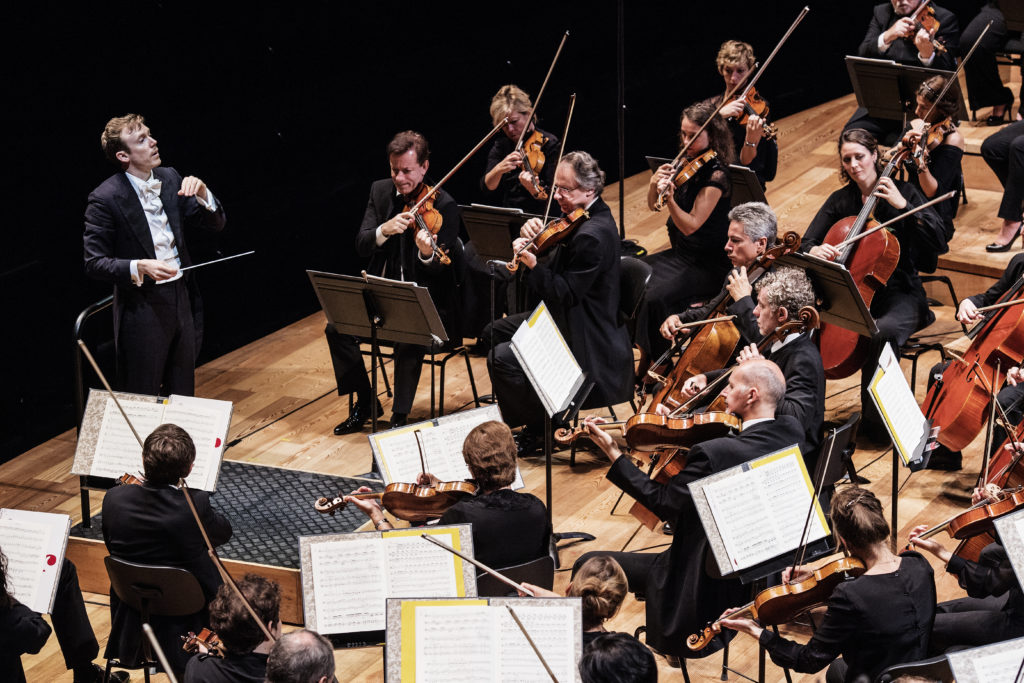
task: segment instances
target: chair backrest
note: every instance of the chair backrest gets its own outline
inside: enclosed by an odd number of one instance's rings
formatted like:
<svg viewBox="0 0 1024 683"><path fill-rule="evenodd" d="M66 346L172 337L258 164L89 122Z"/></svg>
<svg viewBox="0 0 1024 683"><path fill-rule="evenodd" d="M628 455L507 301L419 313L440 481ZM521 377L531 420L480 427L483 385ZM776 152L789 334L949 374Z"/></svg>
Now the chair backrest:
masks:
<svg viewBox="0 0 1024 683"><path fill-rule="evenodd" d="M622 256L620 260L620 290L619 323L623 324L633 319L637 312L644 297L648 283L651 277L652 269L650 265L643 261L634 257Z"/></svg>
<svg viewBox="0 0 1024 683"><path fill-rule="evenodd" d="M552 590L554 579L554 560L549 554L519 565L496 569L497 572L518 583L529 583L548 590ZM477 579L478 597L501 597L515 591L511 587L487 573L481 573Z"/></svg>
<svg viewBox="0 0 1024 683"><path fill-rule="evenodd" d="M183 568L137 564L107 555L104 560L113 591L121 601L139 612L145 621L150 616L182 616L199 612L207 602L198 581L192 573Z"/></svg>
<svg viewBox="0 0 1024 683"><path fill-rule="evenodd" d="M890 683L901 676L918 676L929 680L940 681L944 683L951 683L955 680L950 667L948 659L944 654L933 658L891 666L881 672L876 680L879 683Z"/></svg>
<svg viewBox="0 0 1024 683"><path fill-rule="evenodd" d="M845 467L845 461L852 453L855 448L854 441L862 414L858 412L850 416L846 422L838 427L828 430L821 447L818 459L812 479L812 485L817 486L819 481L823 481L822 492L831 487L842 477Z"/></svg>
<svg viewBox="0 0 1024 683"><path fill-rule="evenodd" d="M1003 13L1008 31L1024 31L1024 3L1010 1L1012 2L1004 2L1000 3L1000 9Z"/></svg>

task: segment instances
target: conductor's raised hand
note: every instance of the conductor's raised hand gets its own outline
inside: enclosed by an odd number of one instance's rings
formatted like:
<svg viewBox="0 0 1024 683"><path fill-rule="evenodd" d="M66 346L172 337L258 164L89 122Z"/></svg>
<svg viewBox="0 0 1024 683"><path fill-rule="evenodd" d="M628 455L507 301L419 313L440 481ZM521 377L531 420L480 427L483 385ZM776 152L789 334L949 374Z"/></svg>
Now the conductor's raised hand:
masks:
<svg viewBox="0 0 1024 683"><path fill-rule="evenodd" d="M142 259L137 261L137 269L140 276L147 276L156 281L161 281L166 280L174 276L178 273L178 268L176 264L161 260L155 259Z"/></svg>
<svg viewBox="0 0 1024 683"><path fill-rule="evenodd" d="M208 201L207 185L202 180L194 176L187 176L182 179L181 186L177 194L185 197L197 196L204 201Z"/></svg>

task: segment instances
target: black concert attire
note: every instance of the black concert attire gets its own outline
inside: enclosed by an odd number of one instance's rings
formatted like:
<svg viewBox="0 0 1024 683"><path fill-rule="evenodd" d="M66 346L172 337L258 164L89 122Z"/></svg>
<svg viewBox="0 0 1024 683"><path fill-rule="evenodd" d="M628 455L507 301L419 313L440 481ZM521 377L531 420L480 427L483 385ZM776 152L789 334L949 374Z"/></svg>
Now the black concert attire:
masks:
<svg viewBox="0 0 1024 683"><path fill-rule="evenodd" d="M900 64L952 71L956 69L956 58L959 48L959 28L956 17L951 12L932 3L936 18L941 24L934 38L946 46L946 52L934 51L931 63L922 62L912 36L895 40L883 51L879 49L879 39L882 33L902 18L896 14L890 1L874 6L872 18L866 34L858 49L858 56L876 59L892 60ZM870 117L866 109L859 107L843 129L861 128L868 130L877 139L891 144L892 138L901 132L902 121Z"/></svg>
<svg viewBox="0 0 1024 683"><path fill-rule="evenodd" d="M191 572L199 582L208 603L215 595L222 580L210 557L199 529L181 490L170 486L156 487L144 484L116 487L105 494L102 507L102 531L107 550L113 557L142 564L181 567ZM110 591L111 631L105 654L106 659L116 657L128 666L141 660L143 638L139 614ZM196 614L177 617L151 616L151 624L177 676L181 677L190 656L182 650L180 637L189 631L198 632L206 625L205 608ZM196 508L214 547L226 543L232 534L231 523L211 506L209 492L189 489Z"/></svg>
<svg viewBox="0 0 1024 683"><path fill-rule="evenodd" d="M941 143L929 152L928 169L937 182L937 188L933 196L929 196L922 190L916 167L908 170L907 179L929 200L952 191L958 192L952 198L933 206L942 221L946 244L952 239L955 230L954 219L958 211L960 198L959 193L963 177L962 164L964 150L952 144ZM934 272L937 264L919 263L919 268L926 272Z"/></svg>
<svg viewBox="0 0 1024 683"><path fill-rule="evenodd" d="M755 157L747 167L755 173L761 185L762 189L766 187L766 183L774 180L777 172L778 156L778 148L777 141L763 137L758 140ZM743 165L739 158L744 148L746 139L746 124L739 124L739 118L728 118L726 123L732 137L737 158L736 164ZM723 95L712 98L714 107L720 105Z"/></svg>
<svg viewBox="0 0 1024 683"><path fill-rule="evenodd" d="M991 21L991 26L969 60L963 66L967 87L967 92L972 110L1003 104L1011 107L1014 99L1012 91L1004 85L1000 77L996 54L1005 47L1007 42L1012 39L1020 40L1021 36L1020 32L1008 31L1005 18L998 6L998 2L990 1L983 4L978 13L968 24L963 31L960 42L962 56L965 56ZM1024 86L1020 96L1024 101Z"/></svg>
<svg viewBox="0 0 1024 683"><path fill-rule="evenodd" d="M752 295L748 295L730 303L725 308L725 315L732 315L736 317L732 322L741 334L740 346L759 343L761 337L753 311L756 305ZM728 291L723 284L723 288L719 295L707 302L704 306L688 308L678 314L681 323L688 323L700 321L712 317L712 312L725 300L730 296ZM728 274L724 283L728 285Z"/></svg>
<svg viewBox="0 0 1024 683"><path fill-rule="evenodd" d="M724 251L728 231L731 189L727 165L716 157L700 168L694 176L674 191L675 202L684 212L691 212L700 191L707 187L715 187L722 193L715 207L701 226L690 235L685 235L675 225L670 214L666 223L671 248L650 255L644 258L653 270L646 292L645 299L637 315L636 344L651 357L656 357L668 347L668 343L659 333L660 326L670 314L684 309L692 303L715 297L730 268L730 263Z"/></svg>
<svg viewBox="0 0 1024 683"><path fill-rule="evenodd" d="M900 258L885 287L875 293L869 310L878 325L878 332L870 341L865 364L862 370L861 397L865 427L881 435L881 421L868 392L868 385L885 344L890 342L896 354L914 332L928 325L934 318L927 304L927 299L918 272L921 263L933 263L936 254L946 249L945 234L941 219L931 206L890 226L900 245ZM858 215L863 206L860 190L855 182L850 182L831 194L810 224L801 240L800 251L806 251L822 242L832 225L843 218ZM901 181L894 181L897 189L907 202L905 209L899 211L883 199L876 200L874 218L881 223L894 218L909 209L924 204L926 200L914 186Z"/></svg>
<svg viewBox="0 0 1024 683"><path fill-rule="evenodd" d="M762 631L760 641L777 665L802 673L816 673L842 654L843 660L830 668L825 681L855 681L866 675L866 680L874 680L881 671L892 665L923 659L926 655L935 612L936 594L932 570L927 560L913 551L902 553L900 566L896 571L883 574L865 574L853 580L840 583L833 592L822 622L806 646L784 638L769 629Z"/></svg>
<svg viewBox="0 0 1024 683"><path fill-rule="evenodd" d="M436 257L424 262L415 243L416 223L399 235L384 236L383 244L378 244L378 227L406 209L411 202L397 193L392 179L383 179L372 183L368 204L354 244L359 255L369 259L367 273L396 280L413 281L428 288L452 346L462 345L459 293L463 268L462 244L459 238L461 215L458 205L446 191L440 189L434 207L442 215L442 226L435 237L439 246L449 252L452 264L445 266ZM339 396L356 392L359 404L369 410L372 389L356 337L339 334L329 323L325 329L337 383ZM425 353L429 352L429 347L414 344L396 343L394 347L394 391L393 414L409 415L413 404Z"/></svg>
<svg viewBox="0 0 1024 683"><path fill-rule="evenodd" d="M606 555L616 560L626 574L630 591L646 596L647 644L659 652L681 656L695 656L685 645L685 639L719 617L726 608L749 601L749 589L743 586L738 578L724 579L707 574L706 554L710 552L704 529L693 503L688 485L692 482L795 444L802 445L803 426L792 416L780 416L776 419L756 423L737 434L701 442L689 451L683 471L664 484L652 480L627 457L620 457L610 467L607 478L663 520L671 523L675 529L670 549L659 553L609 552L599 551L583 554L574 565L574 574L590 557ZM704 656L714 650L707 649L696 656Z"/></svg>
<svg viewBox="0 0 1024 683"><path fill-rule="evenodd" d="M76 681L80 672L88 672L88 676L95 675L93 661L99 653L99 647L86 611L75 565L65 558L61 567L51 618L56 635L67 669L76 671ZM41 616L16 600L8 610L0 610L0 671L6 672L12 681L24 683L25 679L20 659L21 654L37 654L51 634L51 628Z"/></svg>
<svg viewBox="0 0 1024 683"><path fill-rule="evenodd" d="M580 225L531 270L527 269L524 280L529 291L544 301L561 333L581 368L595 384L587 400L587 405L612 405L629 399L633 380L632 353L626 327L618 322L620 291L620 259L619 234L612 214L606 203L599 197L587 208L590 218ZM539 431L543 428L545 410L510 347L510 339L530 314L522 313L493 322L495 345L487 361L493 388L506 423L511 426L526 425Z"/></svg>
<svg viewBox="0 0 1024 683"><path fill-rule="evenodd" d="M1024 595L1004 547L998 541L987 546L981 552L977 563L953 555L945 570L958 577L959 585L967 591L968 597L944 602L938 605L932 635L931 648L934 653L940 654L955 646L977 647L1024 636Z"/></svg>
<svg viewBox="0 0 1024 683"><path fill-rule="evenodd" d="M202 338L202 302L190 272L178 279L159 284L146 277L139 286L133 283L131 265L133 261L157 258L158 239L162 258L178 257L180 269L193 265L186 243L186 229L201 228L212 231L222 231L226 220L222 204L214 199L215 212L202 207L196 197L178 196L182 178L174 168L156 167L151 178L158 184L151 193L140 190L135 183L143 183L122 172L115 174L90 193L85 213L84 251L85 271L88 277L114 284L114 333L117 362L118 389L150 395L194 395L194 366ZM162 230L155 230L153 224L163 222Z"/></svg>
<svg viewBox="0 0 1024 683"><path fill-rule="evenodd" d="M496 189L492 191L487 188L481 175L480 188L487 202L498 206L521 209L525 213L544 215L548 200L537 199L520 183L519 176L523 168L517 167L502 176ZM538 128L537 131L547 139L541 148L545 158L545 162L538 175L542 187L550 196L559 153L559 139L554 135ZM510 154L514 151L517 140L513 140L502 134L495 138L486 158L485 175Z"/></svg>
<svg viewBox="0 0 1024 683"><path fill-rule="evenodd" d="M471 523L475 558L493 568L507 567L528 562L548 554L551 531L544 504L532 494L518 492L508 489L501 489L490 493L480 494L460 501L446 511L439 520L439 524Z"/></svg>
<svg viewBox="0 0 1024 683"><path fill-rule="evenodd" d="M222 658L205 654L194 655L189 661L185 669L184 683L261 683L265 680L268 654L250 652L239 655L229 653Z"/></svg>
<svg viewBox="0 0 1024 683"><path fill-rule="evenodd" d="M982 144L981 153L986 162L996 175L1004 187L1004 193L997 216L1006 221L1018 222L1022 220L1022 204L1024 204L1024 121L1018 121L1005 127L997 133L987 138Z"/></svg>

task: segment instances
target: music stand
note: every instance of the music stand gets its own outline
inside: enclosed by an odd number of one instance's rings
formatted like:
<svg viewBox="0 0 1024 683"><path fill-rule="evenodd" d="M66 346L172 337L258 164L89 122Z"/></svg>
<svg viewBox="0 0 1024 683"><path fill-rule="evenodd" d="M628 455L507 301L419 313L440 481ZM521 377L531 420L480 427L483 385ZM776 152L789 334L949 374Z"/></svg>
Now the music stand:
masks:
<svg viewBox="0 0 1024 683"><path fill-rule="evenodd" d="M846 63L849 76L859 106L867 110L872 118L902 121L905 127L907 113L912 111L916 105L916 91L922 82L935 75L951 78L954 72L911 65L905 65L889 60L846 56ZM958 118L965 121L968 116L962 93L955 84L951 89L958 96Z"/></svg>
<svg viewBox="0 0 1024 683"><path fill-rule="evenodd" d="M777 265L796 267L806 271L814 286L816 294L822 299L821 320L868 337L877 333L878 328L857 286L848 270L843 265L800 252L796 252L777 258Z"/></svg>
<svg viewBox="0 0 1024 683"><path fill-rule="evenodd" d="M729 170L731 189L731 207L748 202L758 202L767 204L767 200L760 182L754 172L749 167L730 163Z"/></svg>
<svg viewBox="0 0 1024 683"><path fill-rule="evenodd" d="M371 382L373 397L377 396L377 364L380 357L379 341L410 344L436 348L449 340L428 290L412 282L397 281L368 275L363 271L362 278L308 270L308 275L329 323L341 334L371 339ZM377 400L372 400L371 405L372 432L377 432Z"/></svg>

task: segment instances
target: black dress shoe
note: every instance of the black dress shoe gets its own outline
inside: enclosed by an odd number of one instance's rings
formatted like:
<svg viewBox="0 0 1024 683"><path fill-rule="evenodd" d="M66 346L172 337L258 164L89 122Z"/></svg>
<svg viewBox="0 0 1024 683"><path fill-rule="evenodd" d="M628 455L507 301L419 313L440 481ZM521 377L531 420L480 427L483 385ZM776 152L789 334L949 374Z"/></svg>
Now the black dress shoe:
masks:
<svg viewBox="0 0 1024 683"><path fill-rule="evenodd" d="M540 441L528 427L524 427L520 432L514 435L514 439L517 447L517 457L523 457L532 454L541 448Z"/></svg>
<svg viewBox="0 0 1024 683"><path fill-rule="evenodd" d="M74 683L99 683L103 680L104 670L102 667L96 664L92 664L86 669L75 668L73 679ZM116 683L128 683L131 679L129 673L125 671L115 671L111 670L109 681Z"/></svg>
<svg viewBox="0 0 1024 683"><path fill-rule="evenodd" d="M408 418L407 414L401 413L393 413L391 419L390 424L390 428L394 429L398 427L405 426L408 422Z"/></svg>
<svg viewBox="0 0 1024 683"><path fill-rule="evenodd" d="M667 521L663 523L662 530L663 535L674 535L674 530L670 522Z"/></svg>
<svg viewBox="0 0 1024 683"><path fill-rule="evenodd" d="M357 432L361 430L366 422L370 419L370 409L369 405L362 403L356 403L353 407L348 418L343 422L337 425L333 430L335 435L342 435ZM382 415L383 409L378 400L378 416Z"/></svg>
<svg viewBox="0 0 1024 683"><path fill-rule="evenodd" d="M1021 227L1018 227L1016 231L1009 241L1005 244L991 243L986 246L986 252L1005 252L1010 250L1017 239L1021 234ZM1023 241L1021 245L1024 245Z"/></svg>

